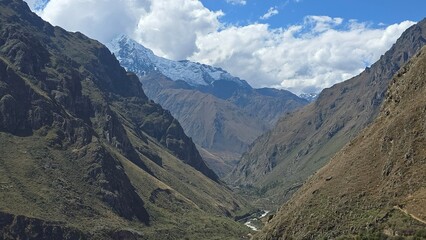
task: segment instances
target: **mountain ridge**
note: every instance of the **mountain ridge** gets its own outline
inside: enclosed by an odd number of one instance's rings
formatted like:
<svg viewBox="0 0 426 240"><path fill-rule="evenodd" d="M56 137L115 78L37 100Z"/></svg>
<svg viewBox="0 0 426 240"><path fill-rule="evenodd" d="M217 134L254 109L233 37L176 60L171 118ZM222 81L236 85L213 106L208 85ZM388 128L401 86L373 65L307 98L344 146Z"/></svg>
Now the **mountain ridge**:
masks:
<svg viewBox="0 0 426 240"><path fill-rule="evenodd" d="M231 75L222 69L187 61L173 61L155 56L152 52L136 42L126 37L119 37L109 46L118 58L123 66L130 71L134 72L139 76L147 95L167 109L178 119L187 134L194 140L207 162L220 176L224 176L230 171L241 154L253 140L275 124L279 117L284 113L295 109L306 104L306 101L287 91L267 88L253 89L247 82ZM167 72L179 72L178 77ZM197 80L186 80L195 77Z"/></svg>
<svg viewBox="0 0 426 240"><path fill-rule="evenodd" d="M117 58L123 65L128 67L128 71L134 72L138 75L143 76L150 71L158 71L168 78L174 81L183 81L192 86L202 86L214 84L215 81L222 80L231 81L241 86L248 86L247 82L233 76L222 69L199 63L193 62L186 60L175 61L156 56L153 51L147 48L125 35L121 35L114 39L107 45L112 52L119 53L124 47L128 47L127 51L134 56L130 57L122 58L121 54L117 54ZM131 67L135 65L138 67Z"/></svg>
<svg viewBox="0 0 426 240"><path fill-rule="evenodd" d="M331 161L307 181L304 185L278 212L255 239L318 238L355 238L356 236L368 239L375 238L385 239L393 237L423 239L426 235L425 229L426 225L426 192L425 185L426 153L424 148L425 138L425 117L426 101L425 96L426 47L423 47L393 78L377 119L333 157Z"/></svg>
<svg viewBox="0 0 426 240"><path fill-rule="evenodd" d="M249 231L246 227L233 221L233 217L251 210L250 206L231 192L204 163L191 139L186 136L178 121L167 111L147 98L136 75L125 71L114 56L104 45L79 33L70 33L59 27L53 27L32 12L23 0L5 0L0 2L0 143L0 238L12 239L21 238L39 238L51 236L67 239L118 239L123 238L146 239L163 239L167 237L196 239L211 238L215 236L238 238L246 235ZM195 228L183 231L189 223Z"/></svg>

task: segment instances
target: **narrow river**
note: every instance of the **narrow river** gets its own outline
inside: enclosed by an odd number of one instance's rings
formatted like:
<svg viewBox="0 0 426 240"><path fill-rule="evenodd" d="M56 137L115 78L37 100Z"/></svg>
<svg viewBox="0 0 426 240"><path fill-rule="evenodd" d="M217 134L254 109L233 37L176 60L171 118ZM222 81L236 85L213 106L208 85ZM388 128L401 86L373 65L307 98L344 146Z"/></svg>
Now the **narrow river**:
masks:
<svg viewBox="0 0 426 240"><path fill-rule="evenodd" d="M261 219L267 215L270 211L263 210L263 213L259 216L251 218L246 222L243 224L255 231L259 231L259 229L262 225L261 223ZM257 224L254 223L256 222Z"/></svg>

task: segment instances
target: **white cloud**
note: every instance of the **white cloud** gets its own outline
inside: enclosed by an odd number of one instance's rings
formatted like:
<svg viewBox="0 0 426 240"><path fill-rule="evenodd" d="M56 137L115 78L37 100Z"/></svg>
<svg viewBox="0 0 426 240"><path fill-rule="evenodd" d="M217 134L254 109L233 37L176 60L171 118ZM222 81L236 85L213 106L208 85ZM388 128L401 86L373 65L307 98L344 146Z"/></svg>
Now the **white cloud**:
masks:
<svg viewBox="0 0 426 240"><path fill-rule="evenodd" d="M49 1L50 0L26 0L26 1L30 8L34 10L34 11L38 11L44 8L45 6Z"/></svg>
<svg viewBox="0 0 426 240"><path fill-rule="evenodd" d="M42 11L38 12L44 19L56 25L58 25L70 31L80 31L85 34L102 42L106 43L119 34L126 34L134 38L153 50L156 54L173 59L185 59L197 51L196 40L199 35L206 34L216 31L220 26L219 17L223 15L222 11L215 12L211 11L204 7L200 1L196 0L165 0L161 1L147 0L51 0Z"/></svg>
<svg viewBox="0 0 426 240"><path fill-rule="evenodd" d="M132 33L137 26L137 22L140 15L145 14L148 10L150 6L149 1L115 0L50 0L44 9L38 13L46 20L53 24L58 25L70 31L79 31L93 38L95 38L103 42L107 42L119 33Z"/></svg>
<svg viewBox="0 0 426 240"><path fill-rule="evenodd" d="M273 87L289 89L297 93L317 91L349 78L361 72L366 66L371 64L379 58L396 40L404 30L414 23L407 21L397 24L391 25L384 29L372 29L361 23L350 21L345 24L342 19L325 17L310 17L306 18L303 24L293 26L283 29L269 29L267 24L257 24L241 27L232 27L203 36L197 39L197 45L200 50L193 55L191 59L197 61L225 68L231 73L245 79L252 85L256 87Z"/></svg>
<svg viewBox="0 0 426 240"><path fill-rule="evenodd" d="M277 8L275 7L271 7L264 15L259 18L263 20L264 20L268 19L273 16L278 14L279 12Z"/></svg>
<svg viewBox="0 0 426 240"><path fill-rule="evenodd" d="M375 29L361 22L325 16L307 16L301 24L273 30L266 24L257 23L244 26L225 26L220 21L221 11L215 12L205 8L199 0L50 0L44 9L38 12L43 18L70 31L80 31L105 43L120 34L127 34L154 51L158 55L174 59L188 59L224 68L234 75L246 80L254 87L275 87L289 89L297 93L317 91L357 74L380 57L413 22L407 21ZM35 0L28 0L33 9L37 6Z"/></svg>
<svg viewBox="0 0 426 240"><path fill-rule="evenodd" d="M28 5L31 9L35 9L36 8L37 0L26 0L26 1Z"/></svg>
<svg viewBox="0 0 426 240"><path fill-rule="evenodd" d="M246 5L247 1L246 3L246 0L226 0L226 2L231 4L234 5Z"/></svg>
<svg viewBox="0 0 426 240"><path fill-rule="evenodd" d="M224 14L221 12L213 12L204 7L199 1L183 0L171 0L169 1L152 1L151 7L149 12L141 17L134 35L137 41L144 43L158 54L173 59L185 59L192 55L197 50L196 39L200 36L208 34L217 30L220 24L218 18Z"/></svg>
<svg viewBox="0 0 426 240"><path fill-rule="evenodd" d="M304 20L304 25L308 27L312 30L317 33L326 31L338 26L342 24L344 19L340 18L332 18L328 16L306 16Z"/></svg>

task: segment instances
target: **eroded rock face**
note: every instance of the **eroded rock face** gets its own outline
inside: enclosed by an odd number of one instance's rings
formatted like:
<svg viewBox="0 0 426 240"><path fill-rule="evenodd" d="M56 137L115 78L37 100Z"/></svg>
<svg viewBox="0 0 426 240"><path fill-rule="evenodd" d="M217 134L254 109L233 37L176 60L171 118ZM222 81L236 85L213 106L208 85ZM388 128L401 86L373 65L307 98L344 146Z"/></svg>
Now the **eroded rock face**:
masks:
<svg viewBox="0 0 426 240"><path fill-rule="evenodd" d="M89 239L83 233L75 229L67 227L62 223L47 222L39 219L22 216L18 216L2 212L0 212L0 238L5 240L20 239L35 239L46 240L50 239L67 240L76 240Z"/></svg>
<svg viewBox="0 0 426 240"><path fill-rule="evenodd" d="M52 82L44 87L44 91L36 87L31 87L31 83L23 77L19 71L0 61L1 83L2 89L0 99L0 130L14 135L25 136L33 135L36 131L45 138L50 147L63 150L83 148L89 148L86 154L80 157L86 159L88 173L87 182L95 186L98 190L98 196L120 216L130 220L135 219L149 225L149 215L145 208L142 199L138 196L120 164L102 144L92 143L93 137L97 135L98 130L92 126L97 126L105 132L104 140L131 160L139 164L144 170L149 171L138 158L137 154L130 142L123 127L113 111L105 104L101 106L97 105L93 106L92 101L89 96L83 96L82 92L84 89L81 84L81 77L75 76L70 78L61 76L62 81ZM63 70L63 72L73 72L73 70ZM102 115L101 117L91 119L89 118ZM55 91L53 96L47 93ZM107 119L101 122L97 119ZM145 99L143 94L141 99Z"/></svg>
<svg viewBox="0 0 426 240"><path fill-rule="evenodd" d="M17 121L17 115L16 111L17 105L16 101L11 95L7 94L0 99L0 117L2 125L6 129L13 131L18 127L16 125Z"/></svg>
<svg viewBox="0 0 426 240"><path fill-rule="evenodd" d="M183 130L179 122L171 115L169 111L162 109L161 106L150 101L141 101L138 99L133 98L120 102L114 102L123 112L133 113L127 117L133 120L138 129L146 133L157 140L161 144L169 150L182 161L198 170L211 179L215 181L219 181L218 177L206 164L203 160L191 138L188 137Z"/></svg>
<svg viewBox="0 0 426 240"><path fill-rule="evenodd" d="M117 160L112 157L110 153L101 146L95 146L90 147L85 156L88 171L87 172L87 180L98 188L98 195L116 212L121 216L127 219L131 220L135 218L140 221L148 225L150 218L147 211L144 207L144 202L135 191L135 189L126 175L122 166Z"/></svg>

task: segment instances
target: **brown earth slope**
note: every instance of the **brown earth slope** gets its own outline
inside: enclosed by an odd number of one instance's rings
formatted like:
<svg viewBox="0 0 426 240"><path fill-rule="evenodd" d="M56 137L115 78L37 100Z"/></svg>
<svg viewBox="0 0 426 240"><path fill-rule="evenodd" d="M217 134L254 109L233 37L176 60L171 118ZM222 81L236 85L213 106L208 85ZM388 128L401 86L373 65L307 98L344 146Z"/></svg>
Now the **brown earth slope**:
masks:
<svg viewBox="0 0 426 240"><path fill-rule="evenodd" d="M196 88L192 88L182 83L177 83L157 74L149 74L141 77L141 81L148 96L152 98L166 109L170 110L174 117L178 119L186 133L192 138L199 148L202 156L211 168L222 177L229 173L236 164L241 155L256 138L269 129L273 127L277 120L285 113L303 107L307 102L284 90L266 89L253 89L249 87L238 89L229 97L225 99L218 97L211 93L201 91ZM220 88L214 90L221 92Z"/></svg>
<svg viewBox="0 0 426 240"><path fill-rule="evenodd" d="M154 97L154 101L158 102L165 108L170 110L174 117L178 119L185 131L197 144L203 157L209 165L219 176L223 176L231 171L237 161L250 143L267 130L265 123L260 121L255 117L250 116L240 108L236 106L228 101L218 98L211 94L201 92L195 89L175 87L176 83L159 74L151 74L141 78L141 81L149 96Z"/></svg>
<svg viewBox="0 0 426 240"><path fill-rule="evenodd" d="M309 105L282 118L273 129L257 139L250 147L248 152L244 154L237 167L233 170L228 179L229 183L248 189L258 194L258 204L271 207L280 205L294 193L310 175L326 164L333 155L370 123L374 120L378 113L390 80L395 73L426 43L426 19L405 31L392 48L388 51L375 63L359 75L353 78L322 91L317 100Z"/></svg>
<svg viewBox="0 0 426 240"><path fill-rule="evenodd" d="M396 74L391 83L379 116L373 123L340 151L330 162L311 178L307 182L279 211L269 224L257 235L255 239L305 239L332 238L341 237L345 239L359 235L369 239L374 237L382 239L394 236L417 236L419 240L426 238L426 96L426 46L423 50Z"/></svg>

